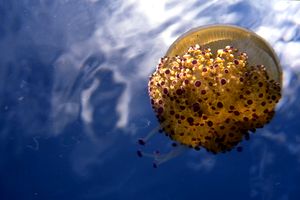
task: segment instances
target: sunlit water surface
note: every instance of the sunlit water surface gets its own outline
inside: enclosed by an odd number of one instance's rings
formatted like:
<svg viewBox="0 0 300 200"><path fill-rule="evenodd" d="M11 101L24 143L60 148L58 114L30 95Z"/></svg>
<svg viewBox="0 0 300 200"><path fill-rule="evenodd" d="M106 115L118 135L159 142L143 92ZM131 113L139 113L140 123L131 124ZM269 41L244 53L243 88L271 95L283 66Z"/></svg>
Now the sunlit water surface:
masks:
<svg viewBox="0 0 300 200"><path fill-rule="evenodd" d="M0 199L89 199L204 199L208 200L221 199L233 199L296 200L300 198L300 123L299 85L300 59L300 4L296 1L250 1L230 0L224 1L208 0L164 1L160 0L146 1L64 0L60 1L44 0L27 0L21 1L1 0L0 5L0 149ZM283 97L277 108L277 114L271 123L253 135L250 141L242 142L243 153L234 152L218 155L213 155L202 150L198 152L189 150L153 170L151 158L138 158L135 151L140 147L136 144L137 138L145 136L158 125L150 106L147 91L147 82L159 59L178 36L194 27L218 23L225 23L237 25L250 29L262 36L273 46L279 57L284 71ZM168 138L158 134L147 145L147 151L151 152L157 149L167 152L172 149Z"/></svg>

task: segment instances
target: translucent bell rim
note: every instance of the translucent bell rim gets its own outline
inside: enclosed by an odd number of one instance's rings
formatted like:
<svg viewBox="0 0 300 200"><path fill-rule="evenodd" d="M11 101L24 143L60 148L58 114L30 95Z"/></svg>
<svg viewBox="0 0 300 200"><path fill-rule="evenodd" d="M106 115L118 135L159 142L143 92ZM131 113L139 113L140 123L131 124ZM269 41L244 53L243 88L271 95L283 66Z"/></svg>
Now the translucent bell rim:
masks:
<svg viewBox="0 0 300 200"><path fill-rule="evenodd" d="M254 32L244 28L232 25L222 25L218 24L216 25L201 26L192 29L185 33L175 40L168 50L165 56L170 57L179 55L180 56L184 55L188 48L193 45L198 44L204 48L210 48L214 52L219 49L222 49L226 46L232 46L237 49L241 52L246 52L249 58L248 61L249 65L259 65L261 64L265 66L267 71L268 75L282 86L282 71L279 60L275 52L268 42L260 36L255 33Z"/></svg>

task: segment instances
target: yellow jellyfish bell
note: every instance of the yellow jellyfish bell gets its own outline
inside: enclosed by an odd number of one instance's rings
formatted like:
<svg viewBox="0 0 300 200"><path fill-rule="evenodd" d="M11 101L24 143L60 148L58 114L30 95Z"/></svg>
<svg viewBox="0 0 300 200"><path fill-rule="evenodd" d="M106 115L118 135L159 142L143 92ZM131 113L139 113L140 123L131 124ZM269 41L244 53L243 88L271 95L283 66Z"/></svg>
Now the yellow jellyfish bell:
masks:
<svg viewBox="0 0 300 200"><path fill-rule="evenodd" d="M210 26L195 28L184 34L173 43L165 55L160 61L155 71L149 79L148 89L152 106L160 123L161 128L165 134L178 143L197 149L203 148L214 153L230 151L244 138L249 138L249 132L261 128L273 118L275 111L275 107L281 97L282 77L282 71L277 56L265 40L253 32L240 27L225 25Z"/></svg>

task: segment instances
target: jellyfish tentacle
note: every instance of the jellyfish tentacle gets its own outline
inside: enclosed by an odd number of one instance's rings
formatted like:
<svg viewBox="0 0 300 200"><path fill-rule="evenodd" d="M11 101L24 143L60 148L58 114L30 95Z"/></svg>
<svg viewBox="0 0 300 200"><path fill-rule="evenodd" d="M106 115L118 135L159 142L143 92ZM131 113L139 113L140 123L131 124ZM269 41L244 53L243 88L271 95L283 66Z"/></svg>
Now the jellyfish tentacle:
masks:
<svg viewBox="0 0 300 200"><path fill-rule="evenodd" d="M177 146L178 147L172 149L172 150L165 154L154 154L154 161L153 163L157 166L161 165L162 163L166 162L171 159L178 156L183 154L188 148L187 147L183 145L181 145Z"/></svg>
<svg viewBox="0 0 300 200"><path fill-rule="evenodd" d="M159 132L160 128L160 126L155 127L152 131L151 131L148 133L146 137L138 139L138 143L141 145L145 145L149 139Z"/></svg>

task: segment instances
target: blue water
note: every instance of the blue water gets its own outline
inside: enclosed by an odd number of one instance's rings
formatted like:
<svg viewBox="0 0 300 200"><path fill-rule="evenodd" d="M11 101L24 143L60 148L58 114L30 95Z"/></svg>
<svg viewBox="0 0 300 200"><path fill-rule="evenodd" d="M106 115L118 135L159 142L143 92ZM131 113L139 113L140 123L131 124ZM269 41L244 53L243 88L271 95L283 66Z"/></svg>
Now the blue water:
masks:
<svg viewBox="0 0 300 200"><path fill-rule="evenodd" d="M55 0L0 0L0 200L61 199L86 200L145 199L203 199L207 200L230 199L298 200L300 196L300 123L299 89L300 53L300 4L295 1L198 1L194 0L178 1L157 1ZM274 48L280 58L284 73L284 84L283 97L277 108L277 112L271 123L251 136L250 141L242 142L243 152L234 151L226 154L213 155L204 151L185 150L181 155L166 162L154 170L151 158L139 158L135 151L140 148L136 143L137 139L145 136L158 125L150 106L147 90L148 77L154 70L158 60L176 38L193 27L217 23L224 23L238 25L252 30L266 39ZM171 143L167 137L157 134L149 142L145 151L151 152L159 148L163 153L172 150Z"/></svg>

